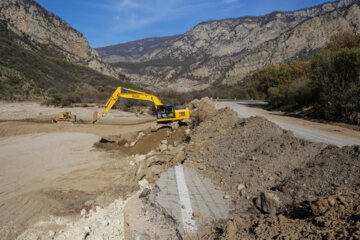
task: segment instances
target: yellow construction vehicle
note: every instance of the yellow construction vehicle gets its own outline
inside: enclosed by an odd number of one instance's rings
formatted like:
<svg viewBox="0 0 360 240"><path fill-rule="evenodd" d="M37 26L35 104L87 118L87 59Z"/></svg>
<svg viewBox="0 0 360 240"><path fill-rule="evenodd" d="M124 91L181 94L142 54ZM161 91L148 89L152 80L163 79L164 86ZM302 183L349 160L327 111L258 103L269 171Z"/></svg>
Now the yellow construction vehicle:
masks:
<svg viewBox="0 0 360 240"><path fill-rule="evenodd" d="M175 106L168 104L164 104L154 95L149 94L131 89L120 87L118 87L107 102L101 113L95 113L93 121L94 124L99 118L104 117L118 100L119 98L123 98L143 100L153 102L156 110L157 124L152 125L152 131L155 131L160 128L164 126L168 126L174 129L178 128L180 122L186 119L190 119L190 110L186 107L181 107Z"/></svg>
<svg viewBox="0 0 360 240"><path fill-rule="evenodd" d="M52 122L55 123L59 121L66 121L75 123L77 121L76 119L76 115L72 115L71 112L60 112L58 116L56 118L52 119Z"/></svg>

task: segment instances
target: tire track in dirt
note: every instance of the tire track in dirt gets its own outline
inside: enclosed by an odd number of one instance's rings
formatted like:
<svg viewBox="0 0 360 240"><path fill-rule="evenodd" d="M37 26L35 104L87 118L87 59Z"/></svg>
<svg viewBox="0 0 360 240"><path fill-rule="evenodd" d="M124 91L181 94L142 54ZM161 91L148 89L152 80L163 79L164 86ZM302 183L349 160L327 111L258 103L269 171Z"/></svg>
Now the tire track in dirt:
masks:
<svg viewBox="0 0 360 240"><path fill-rule="evenodd" d="M40 201L28 195L20 195L13 198L4 203L2 203L2 207L0 209L1 214L0 217L0 226L2 226L0 229L0 239L14 239L17 235L19 233L23 231L40 216L41 212L46 208L44 204Z"/></svg>

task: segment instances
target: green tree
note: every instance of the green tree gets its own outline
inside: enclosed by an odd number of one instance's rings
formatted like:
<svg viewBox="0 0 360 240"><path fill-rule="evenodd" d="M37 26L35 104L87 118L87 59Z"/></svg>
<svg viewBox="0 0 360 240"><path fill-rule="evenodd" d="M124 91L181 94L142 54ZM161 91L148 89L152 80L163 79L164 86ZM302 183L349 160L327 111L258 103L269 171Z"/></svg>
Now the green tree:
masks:
<svg viewBox="0 0 360 240"><path fill-rule="evenodd" d="M294 98L294 94L301 98L302 98L300 90L295 88L294 83L298 83L300 87L299 81L306 79L310 72L310 64L307 62L294 62L288 65L287 64L277 65L273 64L260 70L255 72L252 77L250 85L250 89L255 89L251 91L248 89L251 94L256 96L258 92L264 94L266 98L272 106L279 106L289 104L296 104L296 99ZM291 86L293 91L289 97L289 89ZM295 89L298 92L294 93Z"/></svg>
<svg viewBox="0 0 360 240"><path fill-rule="evenodd" d="M316 95L315 100L315 107L320 112L323 117L331 119L340 119L348 121L351 120L354 113L360 112L360 48L348 49L347 47L336 51L324 50L315 56L312 62L312 73L313 87L315 90Z"/></svg>

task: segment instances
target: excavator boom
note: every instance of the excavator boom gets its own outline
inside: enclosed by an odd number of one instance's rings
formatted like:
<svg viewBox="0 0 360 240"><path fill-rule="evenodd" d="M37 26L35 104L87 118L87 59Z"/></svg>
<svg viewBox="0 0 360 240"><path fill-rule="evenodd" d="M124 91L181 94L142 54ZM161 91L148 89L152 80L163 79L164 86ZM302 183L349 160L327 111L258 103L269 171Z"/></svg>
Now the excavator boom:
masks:
<svg viewBox="0 0 360 240"><path fill-rule="evenodd" d="M190 118L190 112L188 108L184 107L175 107L172 105L163 105L157 96L149 94L135 90L121 87L118 87L111 96L107 102L101 113L94 113L94 117L93 122L94 123L100 118L106 116L115 103L121 98L135 99L149 101L153 103L157 112L157 124L164 124L175 123L171 125L176 125L179 121ZM127 92L123 92L124 89Z"/></svg>
<svg viewBox="0 0 360 240"><path fill-rule="evenodd" d="M118 87L114 92L104 107L100 117L103 117L108 114L108 113L113 106L118 100L120 98L125 98L143 100L150 101L154 103L156 109L158 105L162 105L161 101L155 96L131 89L126 88ZM128 93L123 93L122 90L126 90L127 92Z"/></svg>

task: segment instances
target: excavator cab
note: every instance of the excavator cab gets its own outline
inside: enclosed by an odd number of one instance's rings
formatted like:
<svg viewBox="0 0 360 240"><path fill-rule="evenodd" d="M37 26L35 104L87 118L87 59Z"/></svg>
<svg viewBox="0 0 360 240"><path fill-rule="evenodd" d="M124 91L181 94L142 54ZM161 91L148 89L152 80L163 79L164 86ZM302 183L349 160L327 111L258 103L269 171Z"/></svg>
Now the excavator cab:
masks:
<svg viewBox="0 0 360 240"><path fill-rule="evenodd" d="M190 116L190 112L188 108L181 106L175 106L168 104L164 104L166 105L158 105L157 108L157 122L159 123L163 123L176 121L180 121L186 119L188 119Z"/></svg>
<svg viewBox="0 0 360 240"><path fill-rule="evenodd" d="M157 119L166 119L175 118L175 109L173 105L159 105L157 109Z"/></svg>

